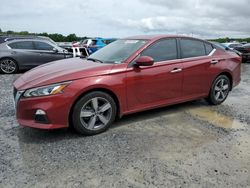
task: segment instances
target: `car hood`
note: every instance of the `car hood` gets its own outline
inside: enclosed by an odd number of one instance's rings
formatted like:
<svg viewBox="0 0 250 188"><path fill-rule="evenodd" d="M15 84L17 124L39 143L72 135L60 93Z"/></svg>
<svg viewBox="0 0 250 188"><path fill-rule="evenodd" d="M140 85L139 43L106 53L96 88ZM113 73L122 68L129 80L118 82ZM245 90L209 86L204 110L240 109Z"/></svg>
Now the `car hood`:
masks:
<svg viewBox="0 0 250 188"><path fill-rule="evenodd" d="M89 61L85 59L77 58L68 59L56 61L42 65L31 70L25 73L16 80L13 84L17 90L23 90L31 88L36 87L62 82L88 77L109 74L112 69L113 65L111 64L104 64L97 62Z"/></svg>

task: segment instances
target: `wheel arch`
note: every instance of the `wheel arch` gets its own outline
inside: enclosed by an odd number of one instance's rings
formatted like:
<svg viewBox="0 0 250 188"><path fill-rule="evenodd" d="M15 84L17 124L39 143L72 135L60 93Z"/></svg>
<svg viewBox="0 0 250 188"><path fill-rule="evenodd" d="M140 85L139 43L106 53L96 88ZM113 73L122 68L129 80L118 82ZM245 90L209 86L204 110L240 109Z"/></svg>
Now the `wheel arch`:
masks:
<svg viewBox="0 0 250 188"><path fill-rule="evenodd" d="M230 81L230 92L232 90L233 86L233 78L232 74L228 71L224 71L222 72L216 76L214 80L219 76L224 75L228 77Z"/></svg>
<svg viewBox="0 0 250 188"><path fill-rule="evenodd" d="M117 111L116 118L120 118L121 116L121 106L120 101L116 94L111 90L103 87L98 87L100 88L93 88L83 92L75 99L73 104L71 106L68 117L69 126L73 125L72 124L72 122L71 115L72 117L74 107L79 100L85 95L91 92L98 91L103 92L108 94L114 99L117 109Z"/></svg>

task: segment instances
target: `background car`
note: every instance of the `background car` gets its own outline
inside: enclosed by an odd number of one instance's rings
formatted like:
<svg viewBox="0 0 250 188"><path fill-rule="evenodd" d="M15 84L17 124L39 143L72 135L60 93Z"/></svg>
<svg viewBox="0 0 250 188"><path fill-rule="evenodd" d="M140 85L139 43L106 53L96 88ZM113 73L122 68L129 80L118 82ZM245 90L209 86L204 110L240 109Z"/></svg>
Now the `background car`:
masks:
<svg viewBox="0 0 250 188"><path fill-rule="evenodd" d="M235 47L235 51L236 50L242 53L243 62L247 62L250 61L250 43L248 43L242 46Z"/></svg>
<svg viewBox="0 0 250 188"><path fill-rule="evenodd" d="M20 125L36 128L47 129L65 128L71 126L76 129L79 133L90 135L97 134L108 129L109 127L116 118L128 114L141 111L198 99L206 98L209 103L213 105L218 105L225 101L232 88L239 84L241 77L241 58L236 54L214 46L214 45L206 41L189 37L162 35L160 36L139 36L122 39L114 42L101 49L84 59L80 58L74 58L51 63L32 70L19 77L14 83L14 95L17 107L17 118Z"/></svg>
<svg viewBox="0 0 250 188"><path fill-rule="evenodd" d="M238 42L231 42L227 43L222 43L222 44L232 50L236 48L237 47L243 46L242 45L242 44Z"/></svg>
<svg viewBox="0 0 250 188"><path fill-rule="evenodd" d="M242 57L242 52L241 52L234 48L232 49L227 46L223 43L216 42L212 42L211 43L215 45L213 46L217 46L216 47L224 49L224 50L233 52L237 54Z"/></svg>
<svg viewBox="0 0 250 188"><path fill-rule="evenodd" d="M74 43L73 46L74 47L85 48L87 49L89 54L91 54L102 48L107 45L113 42L118 39L112 38L91 38L83 40L78 43Z"/></svg>
<svg viewBox="0 0 250 188"><path fill-rule="evenodd" d="M20 39L35 39L42 40L46 40L50 42L55 45L57 45L57 43L50 38L45 36L28 35L27 35L0 35L0 44L5 42L8 41Z"/></svg>
<svg viewBox="0 0 250 188"><path fill-rule="evenodd" d="M42 39L12 39L0 44L0 72L7 74L15 73L22 70L27 70L42 64L61 59L72 57L72 54L68 53L65 49L61 48L48 40Z"/></svg>

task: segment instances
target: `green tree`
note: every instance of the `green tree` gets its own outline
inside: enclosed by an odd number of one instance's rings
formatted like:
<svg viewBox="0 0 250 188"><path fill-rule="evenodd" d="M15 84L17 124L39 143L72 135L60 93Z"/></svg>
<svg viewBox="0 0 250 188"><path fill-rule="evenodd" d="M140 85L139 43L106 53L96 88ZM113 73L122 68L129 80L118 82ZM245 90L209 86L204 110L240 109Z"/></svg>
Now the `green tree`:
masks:
<svg viewBox="0 0 250 188"><path fill-rule="evenodd" d="M69 34L66 38L67 43L68 42L77 41L79 38L75 35L77 34Z"/></svg>
<svg viewBox="0 0 250 188"><path fill-rule="evenodd" d="M10 30L9 30L5 33L9 35L11 34L15 34L15 32Z"/></svg>
<svg viewBox="0 0 250 188"><path fill-rule="evenodd" d="M17 34L21 35L29 35L29 32L27 31L22 31Z"/></svg>

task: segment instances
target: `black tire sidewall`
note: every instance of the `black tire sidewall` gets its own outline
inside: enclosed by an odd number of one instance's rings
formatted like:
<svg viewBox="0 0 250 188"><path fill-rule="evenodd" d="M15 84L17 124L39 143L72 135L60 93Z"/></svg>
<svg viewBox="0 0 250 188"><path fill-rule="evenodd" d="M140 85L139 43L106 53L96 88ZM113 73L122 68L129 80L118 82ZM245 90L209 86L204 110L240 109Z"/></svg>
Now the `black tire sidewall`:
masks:
<svg viewBox="0 0 250 188"><path fill-rule="evenodd" d="M113 98L108 94L104 92L98 91L93 91L95 92L91 92L85 95L77 101L73 109L72 118L71 116L72 120L73 125L72 125L77 132L82 134L85 135L93 135L98 134L107 130L114 121L116 116L117 110L116 104ZM104 98L110 102L112 109L112 113L111 118L107 125L104 127L98 130L89 130L85 128L82 124L80 120L80 112L82 108L82 107L86 102L95 97L100 97Z"/></svg>
<svg viewBox="0 0 250 188"><path fill-rule="evenodd" d="M230 91L231 86L230 79L225 75L221 75L217 77L214 81L210 90L209 97L209 103L214 105L218 105L224 102L227 98ZM220 101L216 100L214 94L214 92L216 84L220 79L226 79L229 85L229 90L224 100Z"/></svg>

